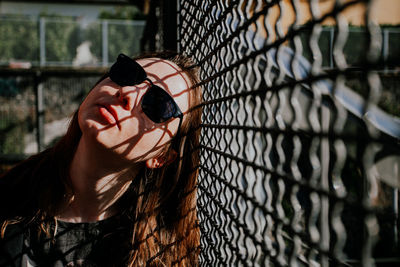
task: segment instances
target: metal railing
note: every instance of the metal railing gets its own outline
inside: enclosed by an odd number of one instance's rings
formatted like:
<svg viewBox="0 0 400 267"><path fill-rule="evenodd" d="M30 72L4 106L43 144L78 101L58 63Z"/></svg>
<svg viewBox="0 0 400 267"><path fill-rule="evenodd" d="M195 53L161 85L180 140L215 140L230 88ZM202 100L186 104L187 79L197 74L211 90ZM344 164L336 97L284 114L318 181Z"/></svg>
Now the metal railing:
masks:
<svg viewBox="0 0 400 267"><path fill-rule="evenodd" d="M347 29L347 41L343 48L343 53L349 66L359 67L362 62L363 52L360 46L353 44L358 43L366 44L366 40L368 36L367 32L361 27L356 27L352 26ZM390 57L399 58L400 56L400 51L397 44L400 42L400 28L395 28L385 27L381 29L381 36L382 40L381 56L383 67L386 71L393 70L395 66L390 62ZM321 51L322 63L322 69L335 68L334 55L334 43L338 33L336 28L333 26L324 26L321 30L318 42L318 46ZM305 31L299 34L303 47L306 46L311 34L311 31ZM312 56L311 51L307 51L302 55L311 62L313 54Z"/></svg>
<svg viewBox="0 0 400 267"><path fill-rule="evenodd" d="M36 153L53 144L65 133L71 116L77 109L87 93L106 70L105 68L77 68L53 67L49 68L40 67L28 69L18 69L0 68L0 163L6 167L12 165L32 154Z"/></svg>
<svg viewBox="0 0 400 267"><path fill-rule="evenodd" d="M371 23L369 13L364 14L366 27L360 28L366 38L351 41L345 17L341 14L359 3L366 13L372 1L336 1L331 10L320 12L319 1L286 1L282 0L260 1L180 1L178 13L179 21L178 42L180 51L193 57L200 68L204 99L203 110L200 174L198 186L198 211L201 233L200 266L373 266L382 263L400 265L398 194L400 183L400 127L397 85L389 86L383 71L385 67L398 68L398 55L387 58L381 28ZM329 32L332 58L324 66L320 42L323 33L322 22L327 18L335 21L335 30ZM353 45L364 48L357 51L358 59L352 62L344 47ZM301 24L305 4L310 12L310 18ZM293 23L284 29L285 16L291 16ZM386 94L395 100L391 104L382 100ZM393 72L394 82L399 81L399 73Z"/></svg>
<svg viewBox="0 0 400 267"><path fill-rule="evenodd" d="M67 19L46 17L36 18L14 18L0 17L0 65L7 65L15 63L25 63L35 66L107 66L122 52L133 55L141 53L141 39L145 24L145 21L114 20L97 20L90 23L74 19Z"/></svg>

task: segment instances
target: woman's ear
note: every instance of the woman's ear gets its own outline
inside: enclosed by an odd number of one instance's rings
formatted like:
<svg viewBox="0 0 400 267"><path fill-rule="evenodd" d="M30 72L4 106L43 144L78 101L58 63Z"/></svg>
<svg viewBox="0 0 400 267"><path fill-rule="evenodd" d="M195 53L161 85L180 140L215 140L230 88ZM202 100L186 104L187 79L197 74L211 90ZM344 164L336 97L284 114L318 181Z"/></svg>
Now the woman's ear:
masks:
<svg viewBox="0 0 400 267"><path fill-rule="evenodd" d="M171 163L175 160L177 156L177 152L175 150L171 149L165 154L163 154L147 160L146 163L146 167L152 169L156 168L160 168L165 165L169 165Z"/></svg>

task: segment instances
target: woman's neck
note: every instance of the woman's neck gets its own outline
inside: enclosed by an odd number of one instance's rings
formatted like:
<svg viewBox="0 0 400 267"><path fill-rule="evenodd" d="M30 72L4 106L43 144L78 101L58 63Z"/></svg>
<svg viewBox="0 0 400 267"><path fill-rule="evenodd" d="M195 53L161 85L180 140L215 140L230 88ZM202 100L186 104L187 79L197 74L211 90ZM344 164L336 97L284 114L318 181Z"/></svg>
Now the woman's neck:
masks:
<svg viewBox="0 0 400 267"><path fill-rule="evenodd" d="M131 183L133 177L137 175L139 171L139 166L136 168L129 167L111 162L104 153L88 145L85 141L84 137L82 137L71 163L70 170L70 180L72 187L72 196L67 204L57 217L60 220L71 222L91 222L105 219L119 212L114 205L117 201L126 191Z"/></svg>

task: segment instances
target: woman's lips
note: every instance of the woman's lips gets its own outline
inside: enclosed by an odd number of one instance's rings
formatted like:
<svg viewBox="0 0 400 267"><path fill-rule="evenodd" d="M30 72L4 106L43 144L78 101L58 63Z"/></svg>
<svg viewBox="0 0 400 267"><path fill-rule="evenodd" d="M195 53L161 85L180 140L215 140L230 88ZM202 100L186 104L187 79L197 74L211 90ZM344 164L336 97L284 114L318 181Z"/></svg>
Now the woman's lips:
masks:
<svg viewBox="0 0 400 267"><path fill-rule="evenodd" d="M99 105L99 111L102 116L111 124L116 124L118 127L119 129L118 121L118 117L116 111L109 105Z"/></svg>

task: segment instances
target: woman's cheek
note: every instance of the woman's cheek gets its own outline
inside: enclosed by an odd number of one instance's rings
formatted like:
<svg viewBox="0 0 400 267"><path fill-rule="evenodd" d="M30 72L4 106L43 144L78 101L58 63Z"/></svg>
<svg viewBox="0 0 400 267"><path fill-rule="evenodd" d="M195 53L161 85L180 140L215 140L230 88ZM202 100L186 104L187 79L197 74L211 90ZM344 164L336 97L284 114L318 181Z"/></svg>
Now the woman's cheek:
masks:
<svg viewBox="0 0 400 267"><path fill-rule="evenodd" d="M153 157L159 154L164 148L170 139L169 135L160 129L155 129L157 130L154 130L149 133L143 135L140 139L138 143L135 147L144 159L148 159Z"/></svg>
<svg viewBox="0 0 400 267"><path fill-rule="evenodd" d="M128 141L129 139L133 139L137 138L140 134L140 124L137 118L135 117L125 117L127 118L122 118L122 120L120 119L121 134L122 138L124 141Z"/></svg>

